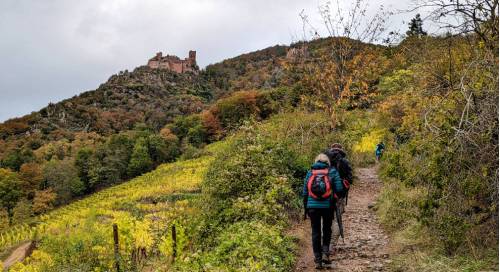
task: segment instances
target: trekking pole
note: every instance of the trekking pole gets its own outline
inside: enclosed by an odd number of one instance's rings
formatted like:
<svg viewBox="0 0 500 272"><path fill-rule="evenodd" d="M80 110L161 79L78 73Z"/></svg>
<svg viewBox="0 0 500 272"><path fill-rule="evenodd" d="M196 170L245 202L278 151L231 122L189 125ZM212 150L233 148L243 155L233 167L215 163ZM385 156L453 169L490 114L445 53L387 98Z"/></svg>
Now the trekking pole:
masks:
<svg viewBox="0 0 500 272"><path fill-rule="evenodd" d="M336 203L335 208L335 212L337 216L337 223L339 227L339 231L340 235L342 238L344 244L345 244L344 235L343 224L342 219L342 215L339 207Z"/></svg>
<svg viewBox="0 0 500 272"><path fill-rule="evenodd" d="M346 199L345 204L347 207L348 199L349 191L347 191L346 194Z"/></svg>

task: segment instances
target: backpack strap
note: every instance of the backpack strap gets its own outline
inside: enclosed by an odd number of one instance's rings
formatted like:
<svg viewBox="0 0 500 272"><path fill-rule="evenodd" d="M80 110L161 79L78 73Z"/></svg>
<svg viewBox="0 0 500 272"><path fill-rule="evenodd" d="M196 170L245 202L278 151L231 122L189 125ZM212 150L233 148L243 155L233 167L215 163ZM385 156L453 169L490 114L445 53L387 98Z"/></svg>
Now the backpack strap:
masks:
<svg viewBox="0 0 500 272"><path fill-rule="evenodd" d="M312 181L314 180L315 174L314 170L313 170L308 180L307 185L308 195L315 198L315 196L312 192Z"/></svg>

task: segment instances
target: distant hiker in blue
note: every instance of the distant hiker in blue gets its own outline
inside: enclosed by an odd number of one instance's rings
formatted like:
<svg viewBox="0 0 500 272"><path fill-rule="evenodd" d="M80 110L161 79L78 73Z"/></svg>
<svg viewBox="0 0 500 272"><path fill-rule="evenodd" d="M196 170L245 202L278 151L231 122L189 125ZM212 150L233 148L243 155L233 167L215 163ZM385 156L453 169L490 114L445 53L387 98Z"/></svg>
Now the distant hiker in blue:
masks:
<svg viewBox="0 0 500 272"><path fill-rule="evenodd" d="M305 215L308 215L311 221L313 251L315 259L316 268L322 268L324 264L331 264L330 257L330 243L332 232L333 209L335 198L335 190L342 190L342 182L336 168L330 168L330 162L328 158L325 154L319 154L316 159L310 170L305 177L303 189L303 198L305 211Z"/></svg>
<svg viewBox="0 0 500 272"><path fill-rule="evenodd" d="M381 158L385 149L385 146L383 142L381 142L377 144L375 152L376 157L377 161L380 161Z"/></svg>

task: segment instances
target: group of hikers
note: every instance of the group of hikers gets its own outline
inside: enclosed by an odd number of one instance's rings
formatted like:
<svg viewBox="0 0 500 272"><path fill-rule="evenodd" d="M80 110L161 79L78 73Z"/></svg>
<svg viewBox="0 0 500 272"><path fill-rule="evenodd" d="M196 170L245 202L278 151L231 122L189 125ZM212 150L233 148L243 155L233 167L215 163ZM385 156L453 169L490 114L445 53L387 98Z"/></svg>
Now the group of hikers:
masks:
<svg viewBox="0 0 500 272"><path fill-rule="evenodd" d="M344 150L342 145L338 143L334 143L326 150L315 158L314 163L305 178L303 188L304 218L309 217L311 222L313 252L316 269L320 269L327 265L331 265L330 254L330 242L332 238L332 224L335 217L339 226L340 234L343 238L342 214L347 203L349 189L353 181L352 168ZM381 141L376 147L375 153L377 161L379 161L386 146Z"/></svg>

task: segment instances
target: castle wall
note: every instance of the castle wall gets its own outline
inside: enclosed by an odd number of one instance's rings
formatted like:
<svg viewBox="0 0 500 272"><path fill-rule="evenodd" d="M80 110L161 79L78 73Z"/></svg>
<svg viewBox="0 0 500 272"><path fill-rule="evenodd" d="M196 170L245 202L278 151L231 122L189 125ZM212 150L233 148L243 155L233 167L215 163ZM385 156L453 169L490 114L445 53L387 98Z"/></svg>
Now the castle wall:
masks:
<svg viewBox="0 0 500 272"><path fill-rule="evenodd" d="M183 63L182 61L180 62L169 63L171 64L170 67L171 70L177 72L177 73L181 73L185 72L183 70Z"/></svg>
<svg viewBox="0 0 500 272"><path fill-rule="evenodd" d="M158 68L159 68L159 61L155 60L149 60L147 65L151 68L155 69Z"/></svg>
<svg viewBox="0 0 500 272"><path fill-rule="evenodd" d="M157 68L164 69L170 69L171 67L170 68L170 63L168 62L163 61L159 61L159 64Z"/></svg>
<svg viewBox="0 0 500 272"><path fill-rule="evenodd" d="M172 56L168 55L163 57L161 52L157 53L155 57L154 57L149 60L147 65L151 68L156 69L167 69L178 73L182 73L190 71L192 72L196 72L193 66L196 65L196 51L189 51L189 57L183 60L180 59L176 56Z"/></svg>

